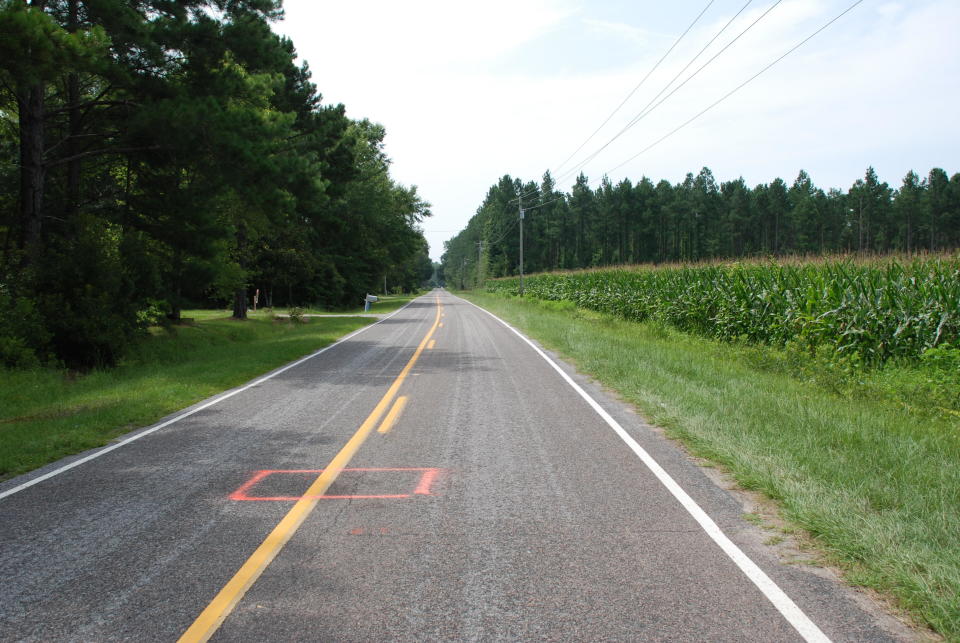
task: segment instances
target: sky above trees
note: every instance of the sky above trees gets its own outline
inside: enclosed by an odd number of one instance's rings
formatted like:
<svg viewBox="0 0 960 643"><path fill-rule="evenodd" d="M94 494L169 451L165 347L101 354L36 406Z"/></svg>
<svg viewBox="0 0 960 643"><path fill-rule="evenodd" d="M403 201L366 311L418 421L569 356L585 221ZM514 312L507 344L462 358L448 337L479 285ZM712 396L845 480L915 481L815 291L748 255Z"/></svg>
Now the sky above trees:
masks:
<svg viewBox="0 0 960 643"><path fill-rule="evenodd" d="M358 0L348 3L317 3L312 0L285 0L286 19L273 28L294 38L300 57L308 61L325 102L346 103L349 116L383 122L388 132L386 150L398 182L418 185L420 194L433 204L434 217L424 225L433 258L440 258L444 242L464 227L492 183L505 173L533 178L558 167L633 89L707 4L706 0L670 3L617 0L496 0L470 4L431 0L410 3ZM872 164L881 179L897 186L908 170L955 166L960 132L954 115L960 91L960 45L954 37L960 27L960 5L955 0L865 1L791 55L678 133L621 167L616 167L733 89L851 5L854 0L783 0L701 73L582 168L595 187L607 171L614 182L622 178L682 181L686 172L708 165L720 181L743 177L749 186L806 170L819 187L847 189ZM584 156L610 139L742 8L746 0L715 0L678 46L579 155ZM693 72L776 2L752 2L677 82ZM560 189L569 191L575 180L555 171Z"/></svg>

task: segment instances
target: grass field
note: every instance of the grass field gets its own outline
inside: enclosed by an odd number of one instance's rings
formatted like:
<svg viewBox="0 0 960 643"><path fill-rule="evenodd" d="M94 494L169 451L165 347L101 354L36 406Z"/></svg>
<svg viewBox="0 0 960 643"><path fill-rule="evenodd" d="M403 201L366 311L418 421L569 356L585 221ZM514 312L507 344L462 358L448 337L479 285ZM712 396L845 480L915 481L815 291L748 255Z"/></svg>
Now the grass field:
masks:
<svg viewBox="0 0 960 643"><path fill-rule="evenodd" d="M920 623L928 625L952 640L960 640L960 422L956 416L906 406L884 379L896 376L879 370L846 390L835 390L833 377L809 378L796 356L770 347L722 342L683 333L658 322L633 323L607 314L579 309L569 302L533 301L505 295L472 292L463 295L507 320L615 391L696 454L728 470L744 488L759 491L777 502L786 521L808 533L826 561L841 566L850 583L875 589L889 596Z"/></svg>
<svg viewBox="0 0 960 643"><path fill-rule="evenodd" d="M379 301L373 304L370 313L381 314L393 312L415 298L418 295L388 295L379 297ZM199 320L206 319L227 318L232 315L232 309L184 310L182 314L184 318ZM362 304L351 308L331 310L315 308L300 308L305 315L328 315L361 314L365 312ZM279 307L277 308L261 308L256 311L248 310L248 317L252 319L271 319L275 316L288 316L290 311L289 307Z"/></svg>
<svg viewBox="0 0 960 643"><path fill-rule="evenodd" d="M274 315L287 310L263 310L252 313L247 321L239 322L229 319L230 311L190 310L182 314L194 322L168 329L152 328L119 367L82 374L50 369L21 371L0 369L0 480L23 473L70 454L97 447L130 430L153 423L161 417L240 384L335 341L339 337L374 321L370 318L350 317L310 318L304 324L274 319ZM374 305L372 313L390 312L407 303L413 296L386 298Z"/></svg>

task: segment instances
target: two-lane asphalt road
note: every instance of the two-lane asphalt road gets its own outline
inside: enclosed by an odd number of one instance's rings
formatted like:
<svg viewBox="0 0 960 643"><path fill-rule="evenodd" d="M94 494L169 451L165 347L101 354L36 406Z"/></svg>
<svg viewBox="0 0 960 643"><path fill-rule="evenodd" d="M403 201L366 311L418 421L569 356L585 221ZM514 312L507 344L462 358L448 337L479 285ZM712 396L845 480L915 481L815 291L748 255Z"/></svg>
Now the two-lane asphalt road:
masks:
<svg viewBox="0 0 960 643"><path fill-rule="evenodd" d="M0 640L236 640L240 641L501 640L890 640L892 636L850 598L849 591L802 568L784 566L755 539L755 528L743 521L739 504L636 416L564 366L556 367L506 325L461 299L437 290L343 342L178 419L67 470L23 487L66 462L0 485Z"/></svg>

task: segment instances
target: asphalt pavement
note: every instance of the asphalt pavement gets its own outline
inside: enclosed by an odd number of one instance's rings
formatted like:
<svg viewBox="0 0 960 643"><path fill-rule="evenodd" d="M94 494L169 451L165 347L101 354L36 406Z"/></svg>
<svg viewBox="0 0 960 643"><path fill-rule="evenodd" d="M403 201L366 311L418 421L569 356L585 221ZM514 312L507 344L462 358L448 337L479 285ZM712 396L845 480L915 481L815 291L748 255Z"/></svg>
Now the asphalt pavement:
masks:
<svg viewBox="0 0 960 643"><path fill-rule="evenodd" d="M743 515L742 505L643 420L562 362L556 368L527 341L485 312L441 289L417 299L405 308L313 357L158 423L101 455L83 454L0 484L0 640L9 641L333 641L545 640L568 641L889 641L911 636L871 610L850 589L804 566L784 565Z"/></svg>

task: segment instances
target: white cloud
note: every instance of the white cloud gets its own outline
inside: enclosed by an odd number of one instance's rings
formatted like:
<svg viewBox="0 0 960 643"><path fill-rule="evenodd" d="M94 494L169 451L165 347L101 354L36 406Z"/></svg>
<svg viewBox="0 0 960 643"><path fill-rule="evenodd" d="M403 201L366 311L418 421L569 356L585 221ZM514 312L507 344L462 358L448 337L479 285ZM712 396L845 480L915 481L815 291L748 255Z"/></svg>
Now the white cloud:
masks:
<svg viewBox="0 0 960 643"><path fill-rule="evenodd" d="M660 34L625 23L608 21L591 18L585 18L581 21L587 28L601 35L608 35L640 43L659 42L667 38L664 34Z"/></svg>

